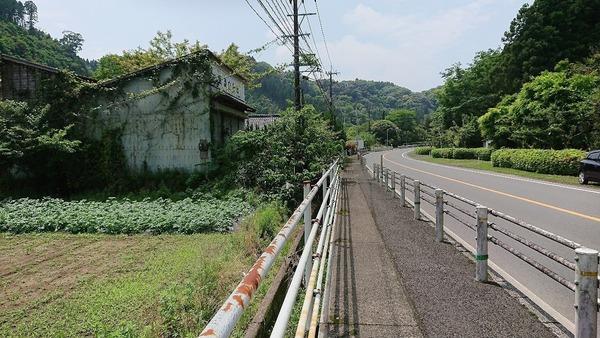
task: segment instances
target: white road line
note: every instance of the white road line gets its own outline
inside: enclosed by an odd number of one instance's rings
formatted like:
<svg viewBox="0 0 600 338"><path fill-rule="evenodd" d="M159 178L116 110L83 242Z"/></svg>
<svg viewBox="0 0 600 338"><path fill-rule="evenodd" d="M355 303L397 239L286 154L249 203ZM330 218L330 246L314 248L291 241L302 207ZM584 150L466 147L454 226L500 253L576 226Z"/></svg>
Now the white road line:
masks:
<svg viewBox="0 0 600 338"><path fill-rule="evenodd" d="M578 191L590 193L600 195L600 191L585 189L566 185L547 182L542 181L533 179L526 179L508 175L496 174L483 171L466 169L462 168L433 163L422 161L405 156L412 150L408 150L401 154L403 158L407 160L426 164L434 166L457 170L460 171L479 174L502 178L525 182L533 183L543 185L561 188Z"/></svg>

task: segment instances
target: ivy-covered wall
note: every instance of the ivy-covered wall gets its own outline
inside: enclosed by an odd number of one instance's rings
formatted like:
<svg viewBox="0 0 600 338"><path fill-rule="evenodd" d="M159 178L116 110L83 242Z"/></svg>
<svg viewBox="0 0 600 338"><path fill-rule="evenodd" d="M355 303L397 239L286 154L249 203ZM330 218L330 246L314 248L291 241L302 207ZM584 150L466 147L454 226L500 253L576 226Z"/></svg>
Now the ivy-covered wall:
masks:
<svg viewBox="0 0 600 338"><path fill-rule="evenodd" d="M212 58L200 59L196 58L188 62L179 62L135 75L110 83L111 89L100 98L100 103L86 129L91 137L98 140L103 138L105 134L110 132L117 136L117 142L121 142L128 169L134 172L143 170L156 171L162 170L207 171L212 160L211 150L222 143L224 139L243 127L245 116L243 111L229 111L212 102L212 97L216 92L231 89L230 95L243 99L244 93L243 82L240 88L237 77L223 76L226 69L214 64Z"/></svg>

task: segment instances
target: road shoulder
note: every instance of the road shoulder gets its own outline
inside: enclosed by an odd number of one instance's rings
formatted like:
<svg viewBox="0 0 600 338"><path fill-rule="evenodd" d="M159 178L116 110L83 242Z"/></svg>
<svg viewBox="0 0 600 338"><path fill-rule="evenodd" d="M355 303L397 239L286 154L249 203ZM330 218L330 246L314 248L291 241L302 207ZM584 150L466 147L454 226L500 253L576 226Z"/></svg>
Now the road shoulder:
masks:
<svg viewBox="0 0 600 338"><path fill-rule="evenodd" d="M408 296L414 306L416 315L426 336L496 337L555 337L555 335L530 312L498 285L477 283L474 279L474 264L450 243L435 243L433 229L427 223L413 220L411 209L401 208L398 200L389 193L384 192L383 188L366 179L366 174L361 172L363 179L359 180L360 187L364 194L387 251L391 254Z"/></svg>

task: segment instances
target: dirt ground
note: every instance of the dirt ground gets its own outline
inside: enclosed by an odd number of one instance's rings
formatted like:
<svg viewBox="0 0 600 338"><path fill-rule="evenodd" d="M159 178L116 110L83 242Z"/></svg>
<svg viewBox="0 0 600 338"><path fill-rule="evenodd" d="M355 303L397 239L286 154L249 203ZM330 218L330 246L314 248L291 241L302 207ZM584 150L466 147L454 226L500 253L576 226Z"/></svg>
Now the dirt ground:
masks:
<svg viewBox="0 0 600 338"><path fill-rule="evenodd" d="M66 296L79 285L91 279L99 279L109 276L113 277L121 271L130 271L143 268L145 252L154 251L164 239L157 237L145 237L143 241L138 237L46 235L16 236L0 235L0 313L19 311L25 311L42 303Z"/></svg>

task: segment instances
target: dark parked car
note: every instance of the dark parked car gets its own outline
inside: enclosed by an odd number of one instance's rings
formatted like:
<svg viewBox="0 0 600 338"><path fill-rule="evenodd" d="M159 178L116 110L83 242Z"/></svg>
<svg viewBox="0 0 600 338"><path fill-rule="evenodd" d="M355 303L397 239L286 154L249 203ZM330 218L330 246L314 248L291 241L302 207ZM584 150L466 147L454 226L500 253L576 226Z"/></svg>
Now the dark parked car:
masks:
<svg viewBox="0 0 600 338"><path fill-rule="evenodd" d="M579 181L580 184L587 184L589 181L600 182L600 150L596 150L589 153L585 159L580 162Z"/></svg>

